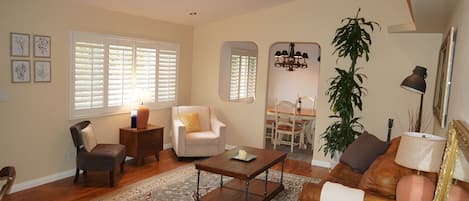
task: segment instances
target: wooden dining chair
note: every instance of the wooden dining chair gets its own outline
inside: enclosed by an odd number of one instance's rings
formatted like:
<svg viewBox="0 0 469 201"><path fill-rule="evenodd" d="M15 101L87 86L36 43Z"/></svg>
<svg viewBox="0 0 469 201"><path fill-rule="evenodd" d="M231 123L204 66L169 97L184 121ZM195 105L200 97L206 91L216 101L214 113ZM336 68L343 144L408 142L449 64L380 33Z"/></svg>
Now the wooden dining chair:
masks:
<svg viewBox="0 0 469 201"><path fill-rule="evenodd" d="M307 139L306 138L306 142L309 142L311 145L311 150L314 151L314 147L315 127L315 119L310 119L312 120L303 120L303 127L302 125L303 130L302 131L304 135ZM315 97L306 96L302 96L298 98L300 98L302 102L302 108L315 110L316 105L316 101ZM308 143L304 143L305 145L306 147Z"/></svg>
<svg viewBox="0 0 469 201"><path fill-rule="evenodd" d="M302 127L296 123L296 109L295 104L288 101L281 101L276 104L275 109L275 115L276 119L275 120L274 149L276 149L277 144L283 144L290 145L291 149L291 152L293 152L293 146L299 146L301 142L295 142L295 137L299 136L301 135ZM289 135L289 141L283 139L284 135Z"/></svg>

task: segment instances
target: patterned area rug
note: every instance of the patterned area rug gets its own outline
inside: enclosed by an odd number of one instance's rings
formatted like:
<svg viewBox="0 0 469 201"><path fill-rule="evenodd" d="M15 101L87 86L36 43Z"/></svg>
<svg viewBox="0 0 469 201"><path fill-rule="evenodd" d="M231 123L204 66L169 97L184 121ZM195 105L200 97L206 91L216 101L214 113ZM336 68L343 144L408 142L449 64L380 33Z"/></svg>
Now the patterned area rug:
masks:
<svg viewBox="0 0 469 201"><path fill-rule="evenodd" d="M93 200L106 201L112 201L116 200L123 201L191 201L195 200L195 194L197 178L196 170L193 163L178 168L165 173L160 174L120 189L116 192L111 193L95 199ZM302 184L305 182L319 183L320 179L301 176L293 174L284 173L284 185L285 189L274 198L275 201L297 201ZM200 192L203 195L218 187L220 180L220 176L215 174L209 173L202 171L201 176ZM275 170L269 170L269 180L278 182L280 178L280 172ZM229 177L224 177L224 182L231 180ZM262 173L258 178L266 178Z"/></svg>

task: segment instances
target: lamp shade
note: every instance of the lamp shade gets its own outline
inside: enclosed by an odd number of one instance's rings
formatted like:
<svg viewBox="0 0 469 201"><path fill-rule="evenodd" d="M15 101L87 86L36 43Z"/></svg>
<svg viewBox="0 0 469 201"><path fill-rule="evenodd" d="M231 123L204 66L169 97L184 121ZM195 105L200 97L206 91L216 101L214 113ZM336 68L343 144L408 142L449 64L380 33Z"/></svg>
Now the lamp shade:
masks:
<svg viewBox="0 0 469 201"><path fill-rule="evenodd" d="M425 79L427 76L427 69L423 67L417 65L413 71L413 74L407 77L402 81L401 86L403 88L416 93L423 94L425 93L426 89L426 84Z"/></svg>
<svg viewBox="0 0 469 201"><path fill-rule="evenodd" d="M428 172L438 172L440 168L445 147L446 143L446 139L442 137L423 133L410 132L406 132L401 138L401 139L395 160L395 162L400 165L412 169Z"/></svg>
<svg viewBox="0 0 469 201"><path fill-rule="evenodd" d="M455 164L455 170L454 168L453 178L461 181L468 182L469 182L469 163L467 159L464 156L461 150L458 150L457 157Z"/></svg>

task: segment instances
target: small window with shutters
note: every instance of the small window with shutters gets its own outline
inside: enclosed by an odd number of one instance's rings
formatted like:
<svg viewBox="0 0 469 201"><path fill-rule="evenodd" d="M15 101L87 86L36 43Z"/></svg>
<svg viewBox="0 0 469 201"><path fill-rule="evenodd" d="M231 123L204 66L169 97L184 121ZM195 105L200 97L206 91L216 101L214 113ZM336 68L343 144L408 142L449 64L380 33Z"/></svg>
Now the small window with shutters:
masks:
<svg viewBox="0 0 469 201"><path fill-rule="evenodd" d="M229 42L224 42L221 51L219 78L219 95L222 100L230 102L251 103L255 100L257 71L257 56L258 52L257 45L253 42L245 42L231 41Z"/></svg>
<svg viewBox="0 0 469 201"><path fill-rule="evenodd" d="M237 101L250 100L254 99L255 93L257 56L256 58L255 53L249 50L237 49L232 48L231 53L231 62L230 85L230 94L229 101Z"/></svg>
<svg viewBox="0 0 469 201"><path fill-rule="evenodd" d="M75 32L72 34L71 75L71 102L70 107L72 119L123 113L129 112L130 108L137 104L136 95L137 91L143 91L149 95L146 99L145 104L153 109L170 107L176 104L177 75L178 45L169 43L150 41L115 36Z"/></svg>

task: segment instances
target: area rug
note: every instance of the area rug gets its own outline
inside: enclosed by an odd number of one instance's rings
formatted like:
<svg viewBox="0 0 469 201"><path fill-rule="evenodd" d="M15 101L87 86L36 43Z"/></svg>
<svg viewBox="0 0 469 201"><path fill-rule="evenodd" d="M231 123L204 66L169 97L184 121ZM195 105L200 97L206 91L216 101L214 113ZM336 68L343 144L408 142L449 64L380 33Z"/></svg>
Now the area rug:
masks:
<svg viewBox="0 0 469 201"><path fill-rule="evenodd" d="M197 178L196 170L193 164L189 164L167 172L160 174L125 187L119 190L97 198L92 200L101 201L174 201L191 201L195 200L195 195ZM297 201L303 183L306 182L319 183L320 179L301 176L299 175L284 173L283 181L285 189L274 198L275 201ZM220 179L219 175L202 171L201 173L200 194L204 195L219 186ZM268 176L271 181L279 182L280 177L280 171L270 170ZM232 179L228 177L224 177L224 183ZM258 178L266 178L262 173Z"/></svg>

